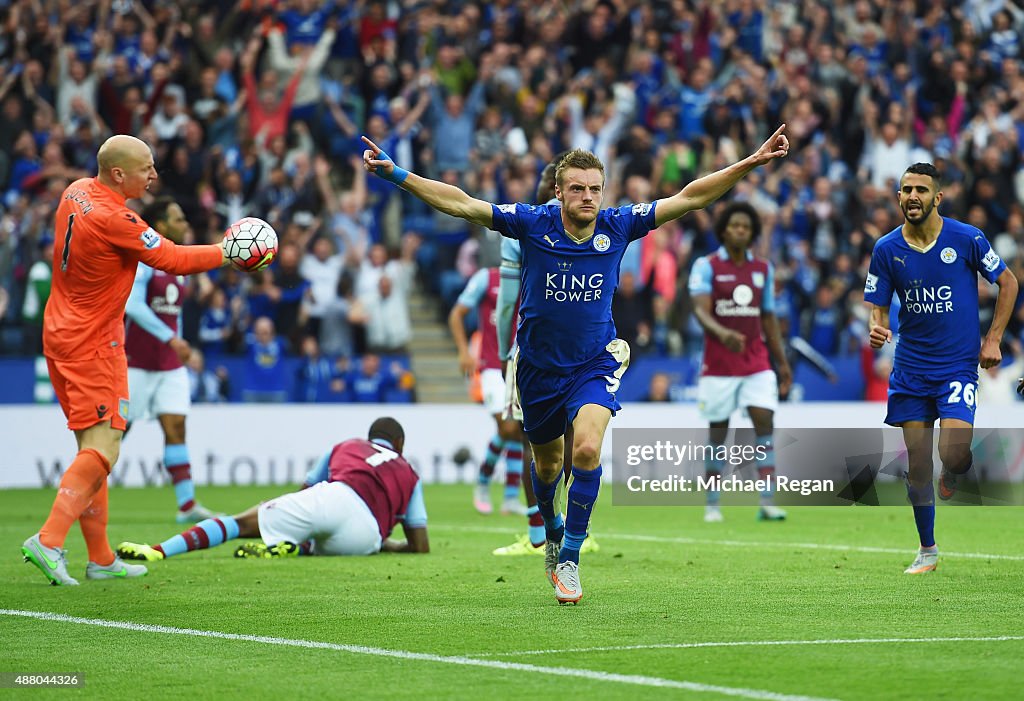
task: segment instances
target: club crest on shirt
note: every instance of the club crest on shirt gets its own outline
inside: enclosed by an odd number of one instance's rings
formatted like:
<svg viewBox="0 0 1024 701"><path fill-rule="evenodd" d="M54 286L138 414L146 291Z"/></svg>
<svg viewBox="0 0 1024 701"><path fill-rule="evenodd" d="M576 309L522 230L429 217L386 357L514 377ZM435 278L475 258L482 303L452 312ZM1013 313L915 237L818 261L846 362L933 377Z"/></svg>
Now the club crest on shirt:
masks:
<svg viewBox="0 0 1024 701"><path fill-rule="evenodd" d="M947 247L942 250L940 254L940 258L943 262L947 264L951 264L957 260L957 254L955 250L951 247Z"/></svg>
<svg viewBox="0 0 1024 701"><path fill-rule="evenodd" d="M140 234L140 238L147 249L155 249L161 245L161 238L159 234L151 228L149 228Z"/></svg>
<svg viewBox="0 0 1024 701"><path fill-rule="evenodd" d="M599 252L606 252L610 247L610 238L604 234L596 234L593 239L593 248Z"/></svg>
<svg viewBox="0 0 1024 701"><path fill-rule="evenodd" d="M734 288L732 296L735 303L740 306L747 306L751 304L754 296L751 288L741 283Z"/></svg>
<svg viewBox="0 0 1024 701"><path fill-rule="evenodd" d="M765 277L764 273L760 272L752 272L751 277L752 282L755 287L759 288L763 288L765 284Z"/></svg>

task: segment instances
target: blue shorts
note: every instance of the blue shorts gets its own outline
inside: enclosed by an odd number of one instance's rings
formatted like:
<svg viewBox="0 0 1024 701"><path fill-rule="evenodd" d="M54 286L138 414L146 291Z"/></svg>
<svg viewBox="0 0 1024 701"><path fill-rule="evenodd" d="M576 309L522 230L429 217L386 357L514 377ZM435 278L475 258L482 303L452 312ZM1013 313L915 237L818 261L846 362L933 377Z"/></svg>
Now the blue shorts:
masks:
<svg viewBox="0 0 1024 701"><path fill-rule="evenodd" d="M522 409L524 430L532 444L542 445L564 435L567 425L574 420L581 407L587 404L595 404L608 408L614 416L621 406L615 397L621 378L629 362L629 346L623 341L615 339L599 355L565 375L531 365L527 359L520 356L517 363L516 383Z"/></svg>
<svg viewBox="0 0 1024 701"><path fill-rule="evenodd" d="M939 379L910 374L893 369L889 381L887 415L884 423L897 426L907 421L923 421L932 425L936 419L950 418L962 420L973 425L976 411L978 371L964 370L954 371Z"/></svg>

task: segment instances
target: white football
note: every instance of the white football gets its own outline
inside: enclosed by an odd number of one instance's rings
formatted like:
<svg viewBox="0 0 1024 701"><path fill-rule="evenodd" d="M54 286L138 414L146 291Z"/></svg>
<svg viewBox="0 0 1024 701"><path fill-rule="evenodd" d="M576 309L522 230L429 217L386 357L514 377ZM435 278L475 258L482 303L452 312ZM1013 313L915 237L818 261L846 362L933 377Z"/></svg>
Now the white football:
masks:
<svg viewBox="0 0 1024 701"><path fill-rule="evenodd" d="M278 252L278 236L272 226L263 220L253 217L244 217L228 227L225 233L225 247L227 258L234 267L242 271L251 272L263 269L273 261Z"/></svg>

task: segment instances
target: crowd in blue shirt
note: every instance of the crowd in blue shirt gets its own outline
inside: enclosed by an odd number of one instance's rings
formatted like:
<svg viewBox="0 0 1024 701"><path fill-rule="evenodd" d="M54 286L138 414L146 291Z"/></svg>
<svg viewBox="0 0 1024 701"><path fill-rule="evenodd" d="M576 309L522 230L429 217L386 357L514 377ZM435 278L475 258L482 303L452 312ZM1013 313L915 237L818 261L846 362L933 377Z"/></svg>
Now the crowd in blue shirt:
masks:
<svg viewBox="0 0 1024 701"><path fill-rule="evenodd" d="M532 201L538 173L554 154L571 147L590 148L607 163L607 206L652 201L752 151L783 121L792 146L785 163L747 176L729 196L751 201L765 220L756 253L773 261L776 272L776 307L784 334L833 359L861 353L866 340L863 282L873 242L902 222L895 195L897 177L911 162L934 162L945 177L942 213L979 227L1018 277L1024 272L1024 134L1023 11L1011 0L910 2L802 0L660 0L499 1L139 0L64 3L9 0L0 7L0 353L24 353L36 328L22 317L29 270L45 249L57 197L70 179L95 173L95 149L110 132L131 131L153 145L161 177L152 194L170 194L183 205L198 242L218 239L226 224L246 214L268 219L282 236L282 258L263 276L218 275L194 281L185 317L186 338L214 353L246 355L257 318L273 320L284 357L301 358L306 337L314 337L331 363L386 349L368 348L360 333L358 283L374 244L382 244L394 260L411 250L421 288L450 303L474 268L498 264L498 235L433 212L391 184L359 172L360 134L367 134L401 165L495 203ZM692 213L632 246L622 265L639 302L616 306L630 311L635 355L698 357L702 338L685 289L692 261L715 248L712 209ZM1018 307L1006 336L1010 356L1021 352L1023 314ZM986 327L996 295L982 291L980 325ZM274 119L288 112L287 128L277 134ZM316 361L304 370L310 378L324 375Z"/></svg>

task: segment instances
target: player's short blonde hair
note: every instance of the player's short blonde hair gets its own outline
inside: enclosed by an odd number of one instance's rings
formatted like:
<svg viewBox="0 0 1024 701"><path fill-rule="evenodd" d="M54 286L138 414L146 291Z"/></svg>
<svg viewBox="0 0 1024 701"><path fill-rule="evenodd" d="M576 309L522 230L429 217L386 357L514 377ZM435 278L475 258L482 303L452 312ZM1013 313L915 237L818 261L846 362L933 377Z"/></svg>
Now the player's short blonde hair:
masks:
<svg viewBox="0 0 1024 701"><path fill-rule="evenodd" d="M601 160L593 153L584 149L573 149L565 154L565 156L558 162L555 173L555 181L560 189L564 184L564 174L568 169L595 170L600 170L602 177L602 184L605 177L605 167Z"/></svg>

